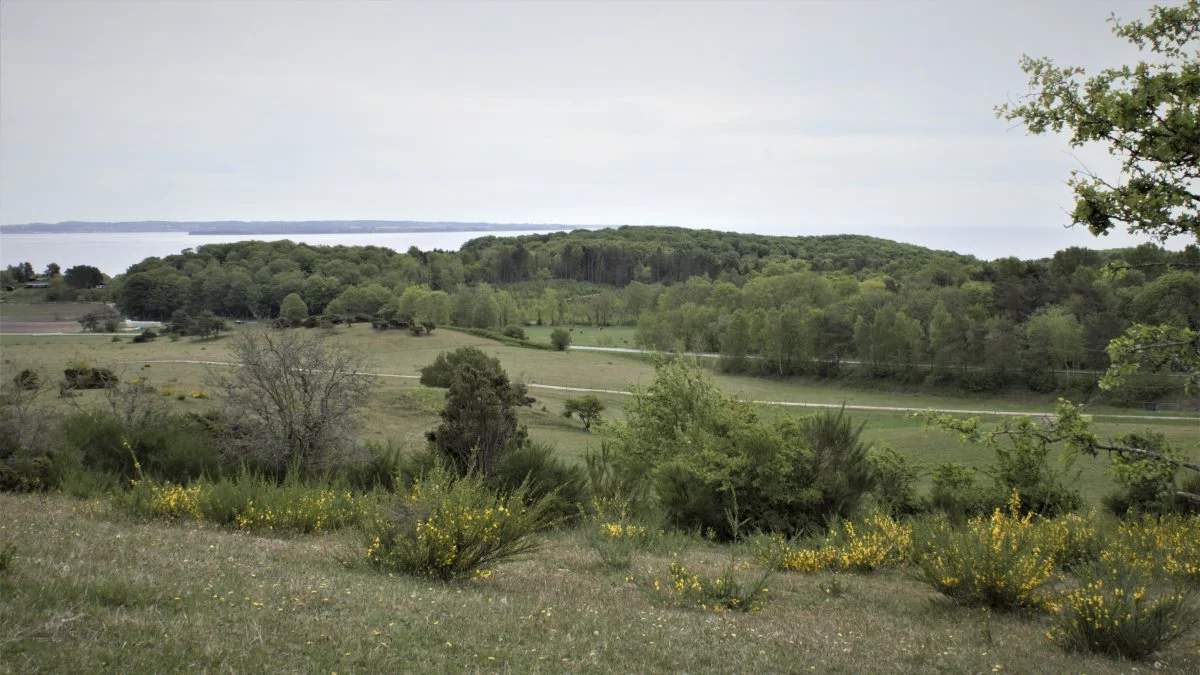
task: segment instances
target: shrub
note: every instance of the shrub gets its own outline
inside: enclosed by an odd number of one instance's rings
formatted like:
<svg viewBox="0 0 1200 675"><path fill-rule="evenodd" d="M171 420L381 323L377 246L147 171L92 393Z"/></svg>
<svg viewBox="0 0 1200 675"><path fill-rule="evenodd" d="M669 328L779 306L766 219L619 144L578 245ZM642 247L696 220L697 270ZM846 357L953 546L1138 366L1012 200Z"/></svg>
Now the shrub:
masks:
<svg viewBox="0 0 1200 675"><path fill-rule="evenodd" d="M67 367L64 371L64 381L69 389L102 389L114 386L118 383L118 378L109 368L82 366Z"/></svg>
<svg viewBox="0 0 1200 675"><path fill-rule="evenodd" d="M932 473L932 483L930 498L932 507L955 521L961 521L988 513L995 508L998 501L995 492L978 485L975 471L961 463L949 462L937 466Z"/></svg>
<svg viewBox="0 0 1200 675"><path fill-rule="evenodd" d="M724 568L721 574L713 577L694 574L679 562L671 562L667 580L653 579L652 584L654 594L666 601L684 607L697 608L719 612L730 610L745 612L758 612L766 603L769 590L767 583L772 571L766 568L761 576L744 578L739 573L739 567L731 563ZM743 571L748 568L748 563L740 566Z"/></svg>
<svg viewBox="0 0 1200 675"><path fill-rule="evenodd" d="M1086 515L1068 514L1050 519L1035 521L1035 535L1039 541L1041 548L1052 553L1058 566L1065 570L1072 570L1081 566L1085 566L1099 559L1106 540L1098 533L1095 512L1090 512Z"/></svg>
<svg viewBox="0 0 1200 675"><path fill-rule="evenodd" d="M614 570L623 570L629 567L636 552L646 546L652 540L652 534L643 526L621 519L615 522L597 520L589 523L584 530L586 542L598 555L605 567Z"/></svg>
<svg viewBox="0 0 1200 675"><path fill-rule="evenodd" d="M544 501L528 505L524 488L503 496L491 491L478 473L459 477L439 468L416 482L408 496L399 501L390 514L376 519L365 527L368 543L365 556L371 564L384 569L447 581L488 576L496 565L537 549L540 543L531 536L546 522Z"/></svg>
<svg viewBox="0 0 1200 675"><path fill-rule="evenodd" d="M133 481L131 491L115 496L118 502L136 513L156 518L205 521L239 530L258 530L302 533L327 531L358 525L369 520L376 510L374 497L292 481L282 485L247 473L236 478L217 481L200 480L188 487L144 478Z"/></svg>
<svg viewBox="0 0 1200 675"><path fill-rule="evenodd" d="M826 411L801 419L786 417L761 421L755 408L725 395L703 371L681 362L662 363L650 388L635 392L634 402L626 407L626 423L614 425L611 439L615 461L623 476L645 476L650 482L670 524L685 530L711 531L724 540L735 536L735 529L759 530L793 535L820 527L829 519L851 517L873 482L866 446L861 441L862 425L854 426L842 411Z"/></svg>
<svg viewBox="0 0 1200 675"><path fill-rule="evenodd" d="M1163 588L1156 585L1153 575L1143 570L1126 568L1118 565L1099 564L1088 567L1080 576L1079 586L1064 593L1058 598L1053 627L1046 635L1068 651L1088 651L1126 659L1144 660L1158 652L1200 623L1200 610L1189 605L1187 591L1179 588Z"/></svg>
<svg viewBox="0 0 1200 675"><path fill-rule="evenodd" d="M565 328L556 328L551 332L550 339L552 344L557 351L565 351L571 343L571 335Z"/></svg>
<svg viewBox="0 0 1200 675"><path fill-rule="evenodd" d="M504 336L522 341L527 340L527 336L524 330L520 325L510 324L504 328L502 332Z"/></svg>
<svg viewBox="0 0 1200 675"><path fill-rule="evenodd" d="M532 442L512 448L503 454L486 482L498 492L512 492L525 485L525 498L532 502L544 502L548 523L560 523L578 518L583 512L585 499L585 480L582 470L576 465L568 464L554 455L554 447L545 443Z"/></svg>
<svg viewBox="0 0 1200 675"><path fill-rule="evenodd" d="M1122 491L1104 497L1105 506L1116 515L1124 515L1129 512L1139 513L1167 513L1176 510L1175 482L1177 471L1176 462L1184 458L1177 448L1172 448L1162 433L1149 431L1115 436L1116 445L1143 449L1156 453L1166 459L1112 453L1109 469Z"/></svg>
<svg viewBox="0 0 1200 675"><path fill-rule="evenodd" d="M38 391L41 385L41 379L40 375L37 371L27 368L21 370L13 379L13 386L19 389L29 391Z"/></svg>
<svg viewBox="0 0 1200 675"><path fill-rule="evenodd" d="M922 538L925 548L918 558L918 576L938 591L962 604L987 606L1000 609L1030 608L1044 606L1046 599L1042 589L1051 580L1055 567L1055 558L1052 552L1043 548L1030 514L1021 515L1019 500L1014 493L1006 511L996 508L990 518L973 518L962 527L951 526L945 521L936 522Z"/></svg>
<svg viewBox="0 0 1200 675"><path fill-rule="evenodd" d="M214 439L195 418L178 415L162 415L131 426L110 412L77 412L64 419L61 429L67 447L77 451L85 468L130 479L138 476L137 461L146 475L171 482L184 483L206 476L215 477L221 472L221 456Z"/></svg>
<svg viewBox="0 0 1200 675"><path fill-rule="evenodd" d="M923 465L909 456L900 453L890 447L872 449L869 454L870 462L875 480L875 487L872 493L877 504L890 515L897 516L917 514L928 510L930 504L917 493L916 485L924 470Z"/></svg>
<svg viewBox="0 0 1200 675"><path fill-rule="evenodd" d="M1168 515L1158 516L1146 515L1139 518L1127 520L1121 523L1116 534L1107 543L1100 555L1101 561L1108 564L1127 567L1149 573L1158 572L1194 586L1200 586L1200 547L1197 543L1197 535L1200 531L1200 515Z"/></svg>
<svg viewBox="0 0 1200 675"><path fill-rule="evenodd" d="M776 569L804 572L828 570L863 572L902 565L911 559L913 551L913 528L886 515L872 515L858 522L845 521L835 526L829 535L814 545L793 547L786 539L777 535L755 542L756 554L761 561Z"/></svg>
<svg viewBox="0 0 1200 675"><path fill-rule="evenodd" d="M503 371L498 359L488 356L479 349L472 347L463 347L450 352L440 352L432 363L421 369L420 384L429 387L449 388L453 380L454 374L461 368L469 366L485 372Z"/></svg>

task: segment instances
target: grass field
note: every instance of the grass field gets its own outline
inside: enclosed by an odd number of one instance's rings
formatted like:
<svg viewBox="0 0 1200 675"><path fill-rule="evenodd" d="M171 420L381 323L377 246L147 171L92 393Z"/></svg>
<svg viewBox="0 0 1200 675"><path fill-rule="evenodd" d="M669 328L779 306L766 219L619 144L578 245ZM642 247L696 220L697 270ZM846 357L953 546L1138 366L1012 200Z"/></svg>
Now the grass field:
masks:
<svg viewBox="0 0 1200 675"><path fill-rule="evenodd" d="M369 357L373 373L414 376L440 352L469 344L499 358L511 377L532 384L624 391L631 385L648 385L653 377L653 366L644 359L597 352L551 352L510 347L453 331L436 331L430 336L414 337L403 331L376 332L364 325L337 328L332 338ZM89 337L38 337L0 336L0 373L9 378L17 367L40 367L52 375L59 373L69 359L112 367L127 377L147 377L152 384L184 392L209 391L208 370L219 367L170 361L229 361L228 340L161 340L144 344ZM1053 410L1053 399L1008 401L843 389L830 384L718 375L714 379L727 391L743 399L874 406L1040 412ZM419 447L424 441L424 433L436 425L442 393L422 388L415 380L381 376L379 388L366 413L365 436L373 441ZM887 444L930 465L950 460L981 467L992 461L989 451L963 444L952 434L924 430L922 423L903 412L851 410L854 419L867 422L863 437L874 443ZM561 417L564 399L582 394L532 387L537 404L518 413L534 439L553 443L564 456L577 458L601 436L583 431L579 422ZM1103 437L1152 427L1183 447L1193 459L1200 460L1200 416L1183 414L1187 420L1105 418L1103 414L1161 416L1136 410L1096 408L1096 429ZM1094 502L1113 485L1106 472L1107 459L1084 457L1074 463L1078 485ZM601 393L608 418L618 417L626 395ZM215 402L188 398L180 402L172 398L168 404L180 410L201 410ZM766 406L764 414L807 415L806 409Z"/></svg>
<svg viewBox="0 0 1200 675"><path fill-rule="evenodd" d="M1125 673L1133 668L1183 673L1200 670L1200 644L1187 638L1160 655L1154 667L1064 652L1045 638L1046 619L955 607L906 574L837 575L841 595L826 593L832 575L779 574L770 579L769 602L760 613L711 613L664 604L647 591L650 578L662 578L674 556L697 570L713 572L747 552L680 537L638 557L628 572L606 572L576 532L545 535L543 551L502 567L490 580L446 585L382 573L355 563L364 544L349 533L277 539L231 533L205 526L139 522L112 510L107 504L53 497L0 494L0 539L18 546L8 572L0 572L0 673L117 672L739 672L926 673L930 672Z"/></svg>
<svg viewBox="0 0 1200 675"><path fill-rule="evenodd" d="M77 501L64 496L0 494L0 547L17 546L9 570L0 572L0 674L43 672L251 671L294 672L902 672L1130 672L1134 664L1063 652L1045 637L1046 616L997 614L954 606L903 571L867 575L777 574L770 582L770 603L757 614L699 612L662 603L646 587L677 558L698 571L712 573L751 554L745 547L722 547L684 536L668 536L624 573L605 570L577 530L544 534L542 551L505 566L485 581L447 585L380 573L359 563L365 545L353 532L273 538L229 532L206 525L142 522L101 501ZM499 358L512 377L533 384L614 390L651 382L654 367L645 359L594 352L552 352L515 348L449 330L420 337L361 326L337 328L330 337L369 357L380 384L365 412L365 438L417 448L437 421L444 395L412 378L441 351L471 344ZM19 367L39 367L55 378L69 360L85 360L178 392L212 391L206 376L215 367L182 361L229 361L229 340L134 343L87 337L2 336L0 376L10 379ZM1004 401L840 389L827 384L716 376L722 388L747 399L888 406L1050 411L1052 400ZM890 445L929 464L954 460L977 466L990 462L988 451L962 445L955 435L924 431L920 422L898 411L852 411L870 442ZM602 438L559 414L566 398L580 394L532 387L535 405L518 413L534 439L554 443L561 455L576 459ZM1153 427L1200 459L1200 416L1180 421L1096 418L1102 436ZM1200 640L1195 633L1157 657L1164 672L1200 672ZM1113 486L1102 459L1079 459L1077 485L1093 503ZM174 410L203 411L217 400L163 397ZM608 419L618 419L627 395L601 392ZM764 416L806 414L804 409L763 405ZM101 393L89 392L65 405L99 405ZM835 577L844 591L840 596L826 592Z"/></svg>
<svg viewBox="0 0 1200 675"><path fill-rule="evenodd" d="M637 348L636 333L636 327L628 326L610 326L601 328L592 326L563 326L570 331L572 345ZM534 341L545 343L550 343L550 334L556 328L549 326L528 326L524 328L528 338Z"/></svg>

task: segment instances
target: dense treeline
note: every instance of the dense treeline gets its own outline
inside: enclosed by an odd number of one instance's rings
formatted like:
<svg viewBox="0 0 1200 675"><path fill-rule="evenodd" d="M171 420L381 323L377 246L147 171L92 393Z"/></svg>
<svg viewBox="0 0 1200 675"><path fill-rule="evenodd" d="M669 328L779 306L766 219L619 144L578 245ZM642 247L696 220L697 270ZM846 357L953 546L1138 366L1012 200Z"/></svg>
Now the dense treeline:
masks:
<svg viewBox="0 0 1200 675"><path fill-rule="evenodd" d="M728 370L780 375L836 375L852 362L857 373L915 381L934 377L977 390L991 390L1017 380L1046 392L1057 386L1053 371L1106 368L1105 345L1133 322L1200 327L1200 248L1171 252L1149 244L1132 249L1098 251L1072 247L1036 262L1008 258L987 262L966 256L860 236L780 237L669 228L621 228L505 238L485 237L468 242L460 252L408 250L405 254L379 247L316 247L284 241L208 245L192 252L140 262L112 282L113 297L127 316L164 320L180 309L237 318L277 318L284 299L295 294L309 314L421 324L499 329L511 324L637 325L640 343L657 349L719 353Z"/></svg>

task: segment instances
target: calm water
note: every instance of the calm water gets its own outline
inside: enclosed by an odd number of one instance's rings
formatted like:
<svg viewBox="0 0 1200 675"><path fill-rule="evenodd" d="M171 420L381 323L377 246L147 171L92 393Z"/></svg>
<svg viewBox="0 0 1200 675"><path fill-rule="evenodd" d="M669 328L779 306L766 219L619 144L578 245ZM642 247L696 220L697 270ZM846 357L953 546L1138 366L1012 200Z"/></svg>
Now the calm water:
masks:
<svg viewBox="0 0 1200 675"><path fill-rule="evenodd" d="M434 249L457 250L468 240L488 235L507 236L546 233L542 231L525 231L517 232L496 231L492 232L437 232L353 234L235 235L190 235L183 233L0 234L0 268L29 261L39 273L52 261L63 269L82 264L94 266L110 276L122 273L130 266L148 257L177 254L187 248L198 248L206 244L251 240L264 241L290 240L314 245L381 246L403 252L414 246L425 251Z"/></svg>

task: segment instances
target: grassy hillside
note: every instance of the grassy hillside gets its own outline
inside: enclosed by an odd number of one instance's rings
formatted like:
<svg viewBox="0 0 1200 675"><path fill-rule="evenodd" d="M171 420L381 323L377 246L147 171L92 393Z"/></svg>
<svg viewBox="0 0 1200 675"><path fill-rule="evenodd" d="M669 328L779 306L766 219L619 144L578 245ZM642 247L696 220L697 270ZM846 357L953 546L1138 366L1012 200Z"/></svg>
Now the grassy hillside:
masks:
<svg viewBox="0 0 1200 675"><path fill-rule="evenodd" d="M769 581L770 602L757 614L699 612L662 603L648 591L647 579L663 577L674 556L698 570L712 572L745 553L685 538L668 538L622 573L604 571L576 533L548 534L541 552L504 567L486 581L446 585L386 574L348 562L361 554L363 543L350 533L278 539L231 533L207 527L132 521L101 503L0 494L0 538L18 546L9 571L0 573L0 673L73 672L667 672L1064 672L1129 673L1131 663L1063 652L1046 638L1044 617L1000 614L954 606L904 573L883 572L870 575L778 574ZM1196 672L1200 667L1200 645L1184 640L1158 657L1163 672Z"/></svg>

